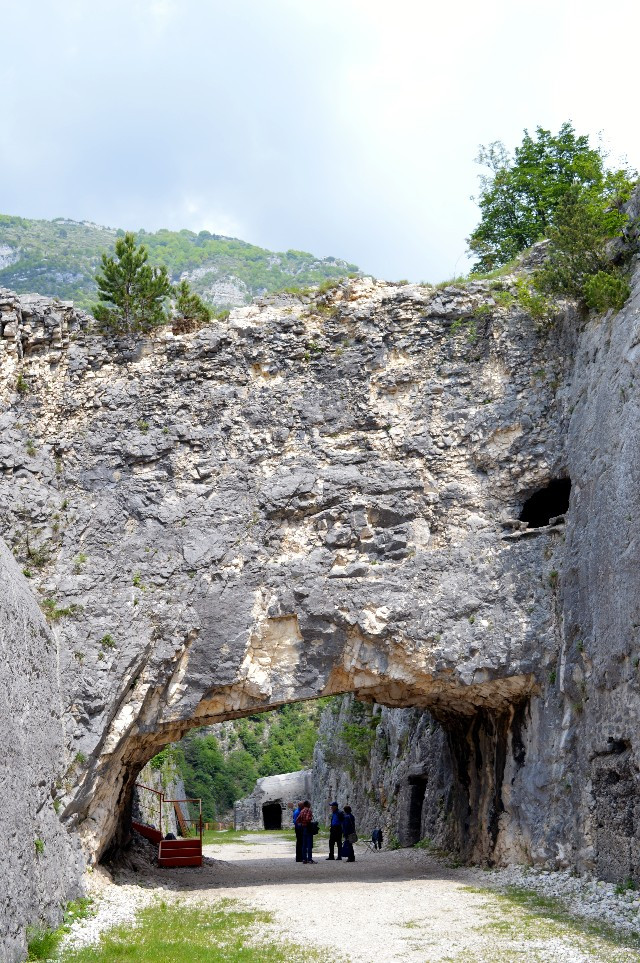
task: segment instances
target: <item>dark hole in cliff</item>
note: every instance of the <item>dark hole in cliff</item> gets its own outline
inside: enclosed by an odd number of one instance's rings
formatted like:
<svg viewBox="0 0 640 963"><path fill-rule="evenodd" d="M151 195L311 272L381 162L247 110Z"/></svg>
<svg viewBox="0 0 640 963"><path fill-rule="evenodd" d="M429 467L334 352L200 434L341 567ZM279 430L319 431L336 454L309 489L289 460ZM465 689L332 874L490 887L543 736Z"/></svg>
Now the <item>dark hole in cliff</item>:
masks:
<svg viewBox="0 0 640 963"><path fill-rule="evenodd" d="M409 777L410 790L409 805L409 815L407 825L407 831L405 845L412 845L421 840L422 812L426 789L427 782L425 778L419 777Z"/></svg>
<svg viewBox="0 0 640 963"><path fill-rule="evenodd" d="M526 522L529 528L538 528L548 525L553 518L566 514L569 508L569 502L571 487L571 482L569 478L552 479L545 487L534 492L525 502L519 517L521 521Z"/></svg>
<svg viewBox="0 0 640 963"><path fill-rule="evenodd" d="M615 739L612 737L608 737L608 749L611 754L621 754L632 747L629 740L625 739Z"/></svg>
<svg viewBox="0 0 640 963"><path fill-rule="evenodd" d="M262 806L262 810L264 829L267 830L280 830L282 827L282 809L280 803L267 803Z"/></svg>

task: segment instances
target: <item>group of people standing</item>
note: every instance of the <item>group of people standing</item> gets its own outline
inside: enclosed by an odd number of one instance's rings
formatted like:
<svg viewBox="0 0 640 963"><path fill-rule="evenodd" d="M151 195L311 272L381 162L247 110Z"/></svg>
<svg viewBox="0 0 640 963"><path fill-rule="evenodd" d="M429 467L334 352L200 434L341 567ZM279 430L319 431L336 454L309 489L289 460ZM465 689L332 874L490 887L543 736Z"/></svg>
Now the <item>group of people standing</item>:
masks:
<svg viewBox="0 0 640 963"><path fill-rule="evenodd" d="M349 862L355 862L353 843L357 840L355 820L350 806L346 805L342 811L335 800L331 805L329 845L329 854L327 860L340 860L344 858ZM318 824L314 820L313 815L309 801L303 801L293 812L293 820L296 836L296 861L305 864L313 863L313 837L318 833ZM333 855L337 847L337 856Z"/></svg>

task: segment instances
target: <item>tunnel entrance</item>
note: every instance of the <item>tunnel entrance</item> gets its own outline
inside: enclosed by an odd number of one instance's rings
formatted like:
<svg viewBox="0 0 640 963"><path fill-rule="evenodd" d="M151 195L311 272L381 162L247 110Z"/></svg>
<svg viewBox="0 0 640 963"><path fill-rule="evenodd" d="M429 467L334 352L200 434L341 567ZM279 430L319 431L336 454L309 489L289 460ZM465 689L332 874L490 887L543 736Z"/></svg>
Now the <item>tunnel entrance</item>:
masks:
<svg viewBox="0 0 640 963"><path fill-rule="evenodd" d="M407 824L406 841L406 845L413 845L421 839L422 815L423 805L426 791L427 781L425 777L415 776L409 778L409 808Z"/></svg>
<svg viewBox="0 0 640 963"><path fill-rule="evenodd" d="M549 524L552 519L565 514L569 508L571 482L569 478L552 479L545 487L536 491L525 501L519 517L520 521L527 523L529 528L540 528Z"/></svg>
<svg viewBox="0 0 640 963"><path fill-rule="evenodd" d="M336 694L334 702L312 700L284 703L264 711L239 713L221 722L214 735L208 727L193 726L177 743L167 744L145 762L144 771L130 763L131 792L122 807L109 857L123 853L130 841L136 782L151 788L161 785L169 800L201 793L204 828L214 833L238 830L280 831L292 825L292 815L300 800L310 799L316 819L325 821L334 798L342 805L354 799L357 829L366 835L384 819L402 846L411 846L425 835L466 858L489 858L497 840L490 813L499 812L504 765L488 766L495 778L486 773L488 759L505 755L512 709L503 702L511 695L514 704L526 702L530 677L522 676L455 689L448 712L440 705L436 712L409 705L401 723L376 700L359 698L353 691ZM377 760L395 758L406 770L394 793L390 786L370 789L366 767L372 754ZM161 827L154 812L138 812L136 802L135 822L153 825L165 838L170 834L180 836L179 815L165 807ZM320 749L327 778L314 781L312 765L322 716L326 713ZM287 746L287 772L258 777L259 770L281 760L274 752ZM357 798L361 785L364 789L371 806L363 806ZM394 742L400 724L408 742ZM471 698L496 704L480 708ZM477 753L468 751L479 740Z"/></svg>
<svg viewBox="0 0 640 963"><path fill-rule="evenodd" d="M280 802L272 803L263 804L262 808L263 824L265 830L278 830L282 829L282 810Z"/></svg>

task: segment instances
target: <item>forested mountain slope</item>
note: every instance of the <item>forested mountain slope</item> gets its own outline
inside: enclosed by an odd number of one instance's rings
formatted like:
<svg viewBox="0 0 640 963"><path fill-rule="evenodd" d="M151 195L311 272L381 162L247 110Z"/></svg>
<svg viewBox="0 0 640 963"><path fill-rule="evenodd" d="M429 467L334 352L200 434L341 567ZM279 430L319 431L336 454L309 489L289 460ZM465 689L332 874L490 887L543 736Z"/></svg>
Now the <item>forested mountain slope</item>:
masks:
<svg viewBox="0 0 640 963"><path fill-rule="evenodd" d="M258 714L192 731L178 743L166 747L150 762L153 769L161 769L167 763L176 768L184 782L187 795L202 798L204 819L212 820L229 815L236 800L252 792L259 777L297 771L311 766L322 710L336 700L319 699L314 701L284 705L272 712Z"/></svg>
<svg viewBox="0 0 640 963"><path fill-rule="evenodd" d="M185 276L197 292L210 303L223 309L247 303L256 295L281 291L288 288L298 289L357 272L357 266L336 258L318 258L309 253L292 250L276 253L239 240L202 231L197 234L187 230L147 232L140 230L136 239L147 247L152 265L165 265L174 282ZM95 299L96 289L94 277L102 251L112 252L117 238L125 231L60 218L50 221L0 215L0 285L21 293L35 292L74 301L78 307L89 308Z"/></svg>

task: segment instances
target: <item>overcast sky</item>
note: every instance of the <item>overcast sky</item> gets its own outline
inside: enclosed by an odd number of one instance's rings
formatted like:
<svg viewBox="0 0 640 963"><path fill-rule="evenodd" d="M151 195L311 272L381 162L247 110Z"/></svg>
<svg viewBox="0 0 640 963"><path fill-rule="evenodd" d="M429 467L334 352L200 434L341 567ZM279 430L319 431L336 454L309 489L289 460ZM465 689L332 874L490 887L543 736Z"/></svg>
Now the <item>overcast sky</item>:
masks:
<svg viewBox="0 0 640 963"><path fill-rule="evenodd" d="M638 0L538 0L526 3L510 0L226 0L0 0L0 22L3 38L0 62L0 212L31 217L68 217L131 229L188 228L232 235L278 251L293 248L342 257L388 279L439 280L466 269L465 240L478 219L471 195L477 190L477 145L500 139L513 148L525 127L557 127L570 117L581 134L603 132L612 151L640 167L640 125L637 121L637 40L640 17Z"/></svg>

